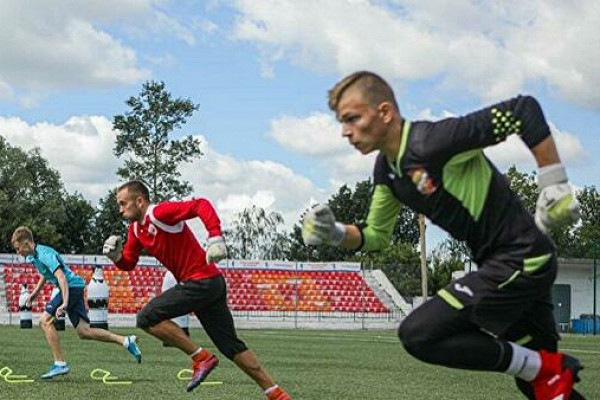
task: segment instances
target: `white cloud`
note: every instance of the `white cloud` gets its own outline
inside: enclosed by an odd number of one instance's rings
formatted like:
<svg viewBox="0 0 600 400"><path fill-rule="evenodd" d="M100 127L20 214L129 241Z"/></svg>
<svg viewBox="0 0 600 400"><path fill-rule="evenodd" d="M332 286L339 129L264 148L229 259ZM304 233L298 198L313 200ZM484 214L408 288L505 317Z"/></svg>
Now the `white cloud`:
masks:
<svg viewBox="0 0 600 400"><path fill-rule="evenodd" d="M199 29L204 33L210 35L214 34L218 31L219 27L217 24L210 20L201 18L198 18L194 20L193 25L194 27Z"/></svg>
<svg viewBox="0 0 600 400"><path fill-rule="evenodd" d="M506 169L512 165L516 165L519 170L527 172L531 171L537 168L534 157L519 137L515 135L511 135L506 141L501 143L486 150L486 153L495 164L502 170ZM589 158L577 136L568 132L560 131L555 125L550 122L551 131L557 147L562 163L568 166L581 166Z"/></svg>
<svg viewBox="0 0 600 400"><path fill-rule="evenodd" d="M0 43L2 47L2 57L0 57L0 79L12 87L19 97L22 104L30 106L40 95L56 89L90 87L103 87L114 85L134 83L149 76L149 71L138 67L136 53L113 36L98 28L98 24L117 21L124 19L130 20L134 16L149 12L150 1L132 0L128 1L80 2L65 0L53 2L24 2L16 0L7 0L0 3Z"/></svg>
<svg viewBox="0 0 600 400"><path fill-rule="evenodd" d="M342 0L317 1L271 0L260 1L238 0L233 3L239 15L233 30L233 38L254 43L262 53L262 68L272 74L276 62L287 59L313 70L346 74L357 69L373 69L388 78L410 81L425 78L441 78L441 87L451 90L470 91L487 101L514 95L531 83L545 82L565 99L586 107L600 109L600 94L595 88L600 87L600 70L596 67L600 62L600 31L597 27L600 20L600 4L594 0L571 2L520 2L513 0L499 3L464 0L449 2L441 0L354 1Z"/></svg>
<svg viewBox="0 0 600 400"><path fill-rule="evenodd" d="M171 32L178 38L183 41L190 46L194 45L196 43L196 39L193 30L185 26L178 21L174 18L170 16L163 12L156 12L155 15L156 27L160 30L167 32Z"/></svg>
<svg viewBox="0 0 600 400"><path fill-rule="evenodd" d="M286 166L272 161L250 160L240 160L228 155L215 152L202 136L197 136L202 142L202 150L204 154L201 158L183 166L182 171L182 178L189 181L194 185L194 196L207 198L213 202L219 211L225 226L233 219L235 214L252 205L256 205L268 211L276 211L282 213L288 228L296 223L301 213L306 207L310 199L318 199L322 201L326 198L327 193L312 183L309 179L296 173Z"/></svg>
<svg viewBox="0 0 600 400"><path fill-rule="evenodd" d="M536 168L535 160L530 151L523 142L517 135L510 135L505 141L484 150L486 154L500 170L506 169L513 165L523 171L530 171ZM562 163L573 166L580 165L589 158L578 136L568 132L559 130L553 122L549 121L549 125L558 150ZM431 109L427 108L417 113L417 119L436 121L445 118L456 117L456 114L446 110L442 111L441 115L434 114Z"/></svg>
<svg viewBox="0 0 600 400"><path fill-rule="evenodd" d="M196 43L196 30L211 35L218 27L210 21L198 18L186 25L185 18L168 15L167 4L161 0L117 0L95 1L58 0L51 2L25 2L17 0L3 0L0 4L0 43L2 50L0 61L0 99L15 101L26 107L31 107L51 92L65 89L97 87L103 88L119 85L136 83L151 76L151 72L140 65L137 52L123 41L125 37L116 35L110 28L117 32L121 30L140 39L174 37L191 46ZM164 54L145 54L143 60L162 60L172 57Z"/></svg>
<svg viewBox="0 0 600 400"><path fill-rule="evenodd" d="M14 92L8 83L4 82L5 81L0 80L0 100L12 100L14 97Z"/></svg>
<svg viewBox="0 0 600 400"><path fill-rule="evenodd" d="M236 213L253 204L268 210L282 213L288 227L293 225L310 202L325 200L329 193L313 184L310 180L294 172L284 165L266 160L242 160L214 151L202 136L197 136L202 142L203 157L188 164L184 164L181 168L183 179L190 181L194 187L193 197L206 197L218 208L225 228ZM98 116L74 116L61 125L38 123L31 125L21 119L0 117L0 134L6 138L10 144L28 150L38 147L42 156L49 161L50 166L58 170L68 191L77 191L95 204L98 199L105 196L108 190L114 188L120 179L114 173L121 164L112 152L116 135L109 120Z"/></svg>
<svg viewBox="0 0 600 400"><path fill-rule="evenodd" d="M443 43L436 43L428 32L413 25L400 23L394 15L383 8L365 1L353 2L350 6L347 1L280 1L274 0L257 2L241 0L234 3L240 14L233 33L234 39L256 42L268 62L276 61L286 56L298 63L311 69L334 71L345 73L358 69L379 66L379 70L386 75L413 79L425 77L439 72L443 65L441 57L432 58L427 55L446 52ZM399 36L406 40L398 40Z"/></svg>
<svg viewBox="0 0 600 400"><path fill-rule="evenodd" d="M340 124L329 114L316 112L305 118L291 116L282 116L271 121L271 129L268 134L284 147L298 153L314 156L325 156L343 152L348 146L342 138Z"/></svg>
<svg viewBox="0 0 600 400"><path fill-rule="evenodd" d="M371 177L375 155L374 153L366 157L362 155L348 144L347 140L342 137L340 125L332 115L316 112L307 117L281 116L271 121L271 129L267 135L273 138L286 149L310 157L316 161L319 167L330 173L331 189L335 191L341 182L350 184Z"/></svg>
<svg viewBox="0 0 600 400"><path fill-rule="evenodd" d="M51 167L57 169L60 173L67 190L80 192L88 199L95 203L99 198L104 196L109 189L113 187L117 179L115 173L120 163L112 153L115 138L115 134L112 129L112 123L104 117L98 116L80 116L72 117L62 125L55 125L43 122L32 125L18 118L8 118L0 117L0 134L6 138L10 144L28 150L38 147L43 157L48 160Z"/></svg>

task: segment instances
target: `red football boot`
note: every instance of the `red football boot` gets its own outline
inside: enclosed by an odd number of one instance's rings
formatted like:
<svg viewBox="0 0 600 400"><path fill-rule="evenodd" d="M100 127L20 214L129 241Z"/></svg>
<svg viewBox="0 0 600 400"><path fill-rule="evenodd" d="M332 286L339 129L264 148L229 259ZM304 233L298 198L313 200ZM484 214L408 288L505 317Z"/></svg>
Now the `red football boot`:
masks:
<svg viewBox="0 0 600 400"><path fill-rule="evenodd" d="M541 350L540 352L542 363L540 371L536 377L531 383L534 390L536 400L567 400L571 399L574 383L579 381L578 373L583 368L578 359L563 353L554 353Z"/></svg>
<svg viewBox="0 0 600 400"><path fill-rule="evenodd" d="M202 350L202 351L198 356L200 357L195 357L192 364L193 374L192 379L186 388L187 392L191 392L193 390L202 383L211 372L218 365L219 361L216 356L213 355L206 350Z"/></svg>
<svg viewBox="0 0 600 400"><path fill-rule="evenodd" d="M278 387L272 391L268 394L267 395L267 399L270 400L292 400L290 396L284 391L279 387Z"/></svg>

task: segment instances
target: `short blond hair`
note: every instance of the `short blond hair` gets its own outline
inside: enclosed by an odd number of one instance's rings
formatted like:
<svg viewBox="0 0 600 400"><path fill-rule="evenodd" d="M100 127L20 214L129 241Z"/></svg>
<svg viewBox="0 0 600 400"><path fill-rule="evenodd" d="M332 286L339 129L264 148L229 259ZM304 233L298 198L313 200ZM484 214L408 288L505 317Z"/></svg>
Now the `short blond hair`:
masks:
<svg viewBox="0 0 600 400"><path fill-rule="evenodd" d="M391 103L396 111L399 112L399 108L397 104L393 90L387 82L380 76L370 71L358 71L347 76L338 82L328 93L328 105L331 110L336 112L341 98L346 91L351 88L359 90L367 104L372 107L376 107L383 102L387 102Z"/></svg>
<svg viewBox="0 0 600 400"><path fill-rule="evenodd" d="M32 230L25 226L21 226L17 228L16 228L12 235L11 242L11 243L15 243L16 242L20 243L24 241L29 241L33 242L33 239L34 241Z"/></svg>

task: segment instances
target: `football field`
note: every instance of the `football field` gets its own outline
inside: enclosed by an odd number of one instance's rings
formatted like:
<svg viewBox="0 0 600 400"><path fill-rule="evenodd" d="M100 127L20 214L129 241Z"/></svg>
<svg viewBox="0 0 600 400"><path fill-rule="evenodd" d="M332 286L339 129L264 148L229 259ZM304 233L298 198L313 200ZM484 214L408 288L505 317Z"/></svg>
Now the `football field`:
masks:
<svg viewBox="0 0 600 400"><path fill-rule="evenodd" d="M469 400L480 399L513 400L522 398L509 377L501 374L468 372L426 365L411 358L402 348L393 331L239 330L240 335L255 352L279 384L285 388L295 400L336 400L443 399ZM164 399L258 400L264 398L259 388L232 363L223 357L219 366L209 377L207 381L221 381L221 385L201 386L191 393L185 393L186 382L178 380L177 375L181 369L190 368L189 359L177 350L165 347L156 339L139 330L133 331L141 340L140 345L144 360L138 365L121 346L80 340L72 328L60 333L64 353L71 367L71 374L42 382L38 377L51 365L51 356L41 329L22 330L17 327L0 326L0 369L5 376L8 367L13 371L11 379L16 375L26 375L35 381L30 383L8 383L0 377L0 400L66 399L141 399L145 400ZM561 347L581 359L586 368L582 373L583 381L577 386L589 399L600 399L600 337L566 335L561 343ZM90 378L90 373L97 368L110 371L113 376L132 383L108 385ZM192 337L211 350L216 351L202 330L191 330ZM132 329L114 329L121 334L130 333Z"/></svg>

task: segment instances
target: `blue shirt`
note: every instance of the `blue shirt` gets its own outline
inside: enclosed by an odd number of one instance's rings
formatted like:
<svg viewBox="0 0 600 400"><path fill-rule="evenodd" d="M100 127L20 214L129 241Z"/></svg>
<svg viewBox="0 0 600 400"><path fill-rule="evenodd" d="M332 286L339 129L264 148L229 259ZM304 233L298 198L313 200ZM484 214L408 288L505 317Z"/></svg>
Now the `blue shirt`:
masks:
<svg viewBox="0 0 600 400"><path fill-rule="evenodd" d="M82 277L79 276L72 272L65 264L58 252L52 248L47 246L36 244L33 254L27 256L26 261L33 264L40 273L45 279L53 284L60 289L58 282L58 280L54 274L58 268L62 267L64 274L66 278L68 287L73 288L77 287L81 288L85 287L85 282Z"/></svg>

